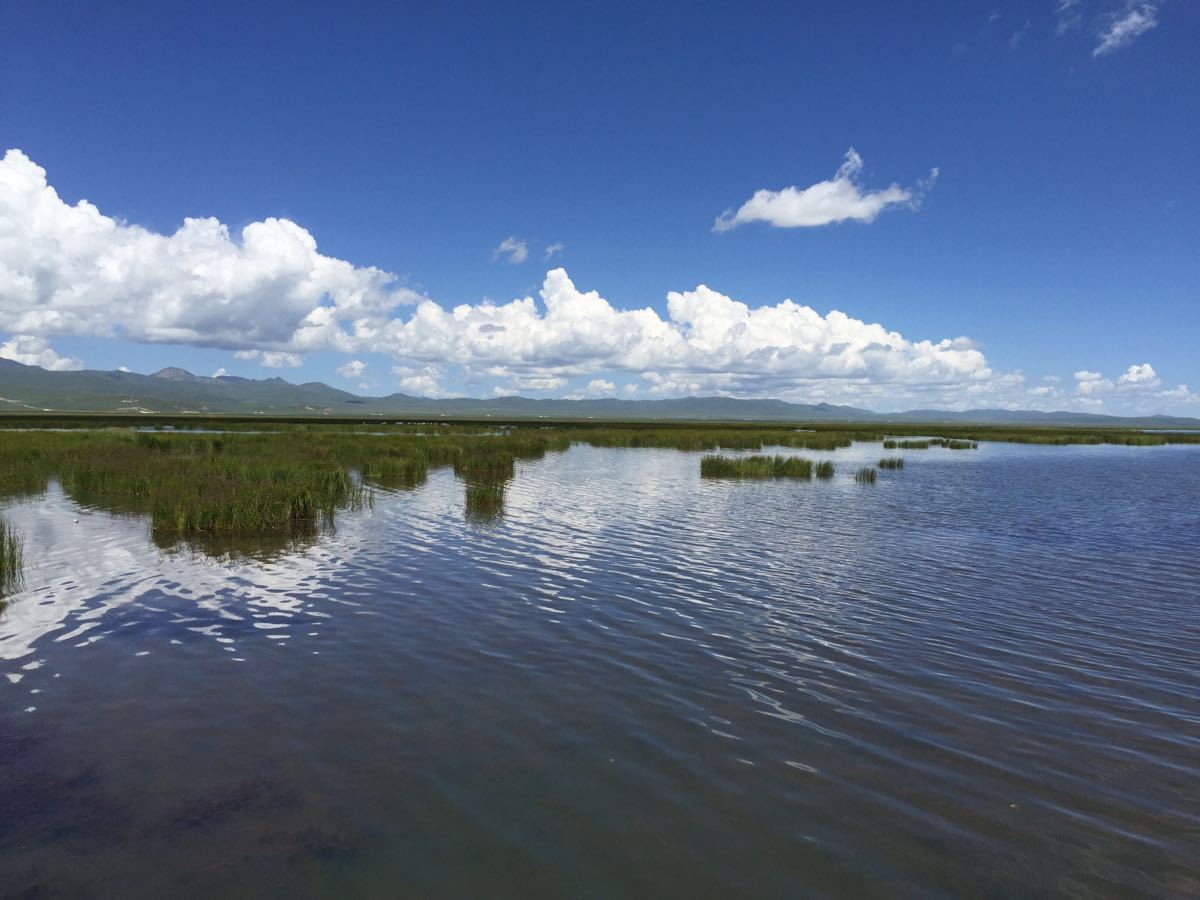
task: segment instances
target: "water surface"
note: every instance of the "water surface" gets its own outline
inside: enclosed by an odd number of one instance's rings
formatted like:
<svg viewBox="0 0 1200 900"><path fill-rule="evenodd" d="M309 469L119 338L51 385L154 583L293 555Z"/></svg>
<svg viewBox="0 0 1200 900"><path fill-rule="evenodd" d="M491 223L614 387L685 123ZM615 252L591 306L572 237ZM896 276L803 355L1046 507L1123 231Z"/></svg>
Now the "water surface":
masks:
<svg viewBox="0 0 1200 900"><path fill-rule="evenodd" d="M338 516L337 531L312 542L214 558L219 548L156 547L145 520L80 507L59 489L4 512L24 535L29 571L0 622L0 895L365 896L668 896L1197 895L1200 880L1200 449L1188 447L1050 447L986 444L976 451L905 451L906 468L859 486L851 473L884 454L877 443L812 456L838 464L834 481L702 482L697 453L576 447L518 467L497 521L465 517L462 482L443 469L414 491L379 494L373 510Z"/></svg>

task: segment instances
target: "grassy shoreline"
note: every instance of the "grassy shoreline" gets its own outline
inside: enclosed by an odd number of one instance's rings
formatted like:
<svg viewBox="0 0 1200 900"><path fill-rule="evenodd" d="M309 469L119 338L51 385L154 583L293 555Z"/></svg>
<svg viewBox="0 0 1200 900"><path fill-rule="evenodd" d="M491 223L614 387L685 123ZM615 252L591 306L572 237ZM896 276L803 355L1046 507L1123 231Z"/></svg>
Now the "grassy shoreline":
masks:
<svg viewBox="0 0 1200 900"><path fill-rule="evenodd" d="M859 434L858 440L916 440L917 444L935 440L988 441L1045 444L1109 444L1147 446L1171 444L1200 444L1200 434L1176 433L1132 427L972 425L939 423L730 421L707 420L679 421L533 418L455 418L351 416L278 416L97 413L58 413L0 412L0 432L22 428L84 430L109 428L154 427L185 429L205 428L232 431L290 432L298 430L319 433L335 429L363 433L426 433L430 428L441 434L484 434L498 430L527 431L551 428L579 433L596 433L598 446L603 432L711 433L715 432L807 434L837 440ZM900 445L899 449L920 449L914 444Z"/></svg>

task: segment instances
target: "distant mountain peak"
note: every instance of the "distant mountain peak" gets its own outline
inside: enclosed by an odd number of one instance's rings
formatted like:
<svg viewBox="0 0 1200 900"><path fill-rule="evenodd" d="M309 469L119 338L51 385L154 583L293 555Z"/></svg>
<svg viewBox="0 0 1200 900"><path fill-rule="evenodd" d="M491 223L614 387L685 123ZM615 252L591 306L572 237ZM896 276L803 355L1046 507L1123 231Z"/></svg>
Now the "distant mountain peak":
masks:
<svg viewBox="0 0 1200 900"><path fill-rule="evenodd" d="M198 377L192 373L184 369L176 367L166 367L152 374L150 377L173 381L177 381L181 382L198 380Z"/></svg>

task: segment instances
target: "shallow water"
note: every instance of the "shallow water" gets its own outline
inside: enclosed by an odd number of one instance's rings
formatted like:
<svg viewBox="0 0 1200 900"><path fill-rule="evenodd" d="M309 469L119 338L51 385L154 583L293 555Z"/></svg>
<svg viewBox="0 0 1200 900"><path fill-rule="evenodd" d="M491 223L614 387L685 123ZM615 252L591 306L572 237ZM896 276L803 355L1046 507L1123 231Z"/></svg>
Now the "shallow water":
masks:
<svg viewBox="0 0 1200 900"><path fill-rule="evenodd" d="M1046 447L984 443L978 451L906 451L906 468L857 485L852 471L885 455L877 443L811 456L838 464L834 481L702 482L697 453L579 447L519 465L500 520L481 523L464 517L462 483L444 469L413 491L380 494L373 510L339 516L337 531L314 542L236 560L154 545L146 522L79 507L59 490L4 510L26 539L27 579L0 619L0 895L233 896L994 895L1197 895L1200 880L1200 447Z"/></svg>

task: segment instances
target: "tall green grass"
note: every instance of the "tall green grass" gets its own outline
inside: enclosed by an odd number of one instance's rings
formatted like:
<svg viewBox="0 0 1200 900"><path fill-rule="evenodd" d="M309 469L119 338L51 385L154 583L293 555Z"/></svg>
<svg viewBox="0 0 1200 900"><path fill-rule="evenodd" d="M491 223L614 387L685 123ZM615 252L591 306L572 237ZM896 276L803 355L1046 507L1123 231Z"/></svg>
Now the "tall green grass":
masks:
<svg viewBox="0 0 1200 900"><path fill-rule="evenodd" d="M835 468L833 463L827 460L817 463L814 469L814 473L817 478L824 479L829 479L833 477L835 473Z"/></svg>
<svg viewBox="0 0 1200 900"><path fill-rule="evenodd" d="M900 469L904 467L904 459L901 457L888 457L879 459L878 468L892 470Z"/></svg>
<svg viewBox="0 0 1200 900"><path fill-rule="evenodd" d="M99 431L6 433L0 443L0 497L43 492L52 477L78 503L115 512L148 515L156 541L169 544L172 538L226 539L241 536L276 536L274 543L313 535L334 525L337 512L370 505L375 490L407 490L423 482L431 469L449 466L469 485L490 484L472 488L469 501L477 511L499 506L478 498L502 496L504 482L513 476L516 459L534 459L570 447L570 435L560 429L533 432L369 435L335 430L294 430L263 434L148 433L114 429Z"/></svg>
<svg viewBox="0 0 1200 900"><path fill-rule="evenodd" d="M877 479L877 472L875 468L867 467L862 467L855 474L855 482L863 484L874 484Z"/></svg>
<svg viewBox="0 0 1200 900"><path fill-rule="evenodd" d="M809 478L813 476L814 466L811 460L799 457L767 456L729 457L716 455L702 457L701 464L701 476L705 478Z"/></svg>
<svg viewBox="0 0 1200 900"><path fill-rule="evenodd" d="M10 526L5 518L0 515L0 610L4 605L4 597L19 590L23 581L23 545L20 535Z"/></svg>

